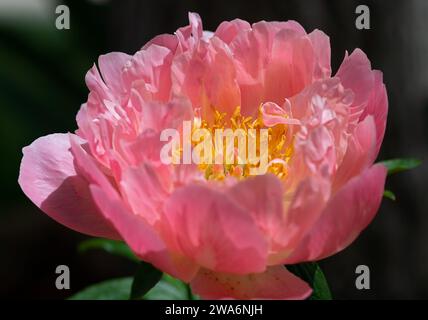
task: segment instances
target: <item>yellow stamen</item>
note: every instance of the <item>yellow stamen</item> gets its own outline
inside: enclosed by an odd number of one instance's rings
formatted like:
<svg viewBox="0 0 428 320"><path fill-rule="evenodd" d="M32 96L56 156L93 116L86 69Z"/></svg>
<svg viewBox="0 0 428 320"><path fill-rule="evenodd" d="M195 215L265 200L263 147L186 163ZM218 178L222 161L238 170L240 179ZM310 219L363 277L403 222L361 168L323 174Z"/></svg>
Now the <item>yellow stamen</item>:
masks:
<svg viewBox="0 0 428 320"><path fill-rule="evenodd" d="M209 123L196 114L193 124L192 133L198 129L206 129L211 133L213 150L212 151L215 155L215 129L230 129L234 130L241 129L245 132L247 140L250 135L256 143L255 149L258 158L261 156L260 139L260 129L267 129L263 122L261 107L256 118L241 115L241 107L236 107L231 116L227 119L227 114L214 109L214 116L211 122ZM287 133L288 129L287 125L280 124L273 127L268 128L268 164L267 172L273 173L280 178L286 177L287 173L286 165L292 155L293 149L292 144L287 139ZM245 159L245 164L242 164L242 160L235 154L233 164L226 164L225 158L226 154L226 144L223 143L223 164L198 164L199 168L204 172L204 175L207 180L223 180L228 176L232 176L239 179L250 176L250 168L256 168L260 165L260 160L254 164ZM238 151L238 139L234 139L234 149ZM201 142L201 141L192 141L193 146ZM248 146L246 146L246 154L248 158ZM257 132L254 138L254 132Z"/></svg>

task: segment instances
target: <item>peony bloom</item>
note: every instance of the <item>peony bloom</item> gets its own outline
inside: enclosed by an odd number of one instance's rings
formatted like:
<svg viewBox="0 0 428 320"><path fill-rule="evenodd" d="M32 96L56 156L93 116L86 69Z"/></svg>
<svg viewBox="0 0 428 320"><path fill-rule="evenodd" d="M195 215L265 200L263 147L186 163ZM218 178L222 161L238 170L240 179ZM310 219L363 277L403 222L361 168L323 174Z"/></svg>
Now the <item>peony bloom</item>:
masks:
<svg viewBox="0 0 428 320"><path fill-rule="evenodd" d="M373 70L365 54L359 49L346 56L338 71L332 77L329 38L318 29L308 34L297 22L259 22L252 25L240 19L221 23L214 33L204 32L198 14L189 14L190 24L171 35L158 35L133 56L122 53L103 54L85 77L90 94L77 115L78 130L73 134L52 134L38 139L23 149L19 183L26 195L44 212L63 225L88 235L125 241L138 256L161 270L190 284L194 292L207 299L228 298L304 299L310 295L311 287L288 271L286 265L326 258L346 248L372 220L381 202L386 174L385 166L373 164L384 136L387 112L387 96L381 72ZM267 128L269 133L268 166L266 175L250 175L247 165L165 164L159 157L165 142L159 138L164 128L175 128L181 135L183 121L189 121L210 131L214 128Z"/></svg>

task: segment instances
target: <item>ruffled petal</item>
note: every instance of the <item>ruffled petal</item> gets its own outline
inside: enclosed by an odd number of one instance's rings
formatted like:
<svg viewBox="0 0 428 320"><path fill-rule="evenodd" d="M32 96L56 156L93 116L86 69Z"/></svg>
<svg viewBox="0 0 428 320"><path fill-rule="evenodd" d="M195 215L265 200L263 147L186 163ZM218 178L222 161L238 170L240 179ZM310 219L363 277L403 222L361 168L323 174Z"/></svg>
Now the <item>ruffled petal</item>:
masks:
<svg viewBox="0 0 428 320"><path fill-rule="evenodd" d="M341 81L341 83L345 89L351 89L354 93L354 100L353 107L363 110L367 105L368 100L374 84L374 76L371 68L371 64L366 55L361 49L355 49L350 56L346 55L336 75Z"/></svg>
<svg viewBox="0 0 428 320"><path fill-rule="evenodd" d="M383 76L380 71L374 70L374 86L372 91L367 105L362 115L361 114L361 119L365 119L367 116L372 115L376 126L376 151L373 159L374 161L378 153L384 137L386 127L386 123L388 110L388 99L385 86L383 82Z"/></svg>
<svg viewBox="0 0 428 320"><path fill-rule="evenodd" d="M323 79L331 77L331 53L330 42L329 38L325 33L321 31L316 29L308 35L308 36L311 41L316 58L315 70L314 77L317 79Z"/></svg>
<svg viewBox="0 0 428 320"><path fill-rule="evenodd" d="M372 116L367 116L362 122L358 123L353 135L349 138L346 152L342 161L339 166L333 181L333 190L337 190L353 177L359 174L372 165L376 155L376 128L374 120Z"/></svg>
<svg viewBox="0 0 428 320"><path fill-rule="evenodd" d="M31 145L23 149L24 156L21 163L19 183L25 194L42 210L58 222L76 231L94 236L115 239L121 238L109 222L105 220L95 205L89 192L87 179L77 172L74 162L74 158L70 150L70 143L68 134L52 134L35 140ZM77 144L81 144L85 142L75 136Z"/></svg>
<svg viewBox="0 0 428 320"><path fill-rule="evenodd" d="M95 201L103 214L115 227L122 236L125 241L137 256L158 268L184 281L189 281L193 278L199 268L187 259L179 255L175 255L169 251L162 240L150 226L146 223L144 219L130 212L123 204L119 197L113 197L109 196L99 187L95 185L91 185L91 191Z"/></svg>
<svg viewBox="0 0 428 320"><path fill-rule="evenodd" d="M250 30L251 28L250 24L246 21L239 19L234 19L236 20L229 21L225 21L220 24L213 35L217 37L227 44L228 44L239 34L246 31Z"/></svg>
<svg viewBox="0 0 428 320"><path fill-rule="evenodd" d="M261 231L265 236L267 240L274 242L279 240L284 227L284 223L283 194L283 189L280 180L274 175L268 174L266 175L260 175L252 178L248 178L232 187L227 193L232 198L244 208L246 212L252 216Z"/></svg>
<svg viewBox="0 0 428 320"><path fill-rule="evenodd" d="M266 266L267 246L266 242L253 220L239 204L231 200L227 195L199 185L189 185L175 191L166 202L162 219L163 238L174 251L179 252L190 258L196 263L208 269L224 272L243 274L251 272L263 272Z"/></svg>
<svg viewBox="0 0 428 320"><path fill-rule="evenodd" d="M172 181L171 180L172 176L171 172L167 166L160 166L156 167L147 163L137 168L129 168L125 171L121 183L121 189L133 212L146 220L148 224L153 225L157 222L160 217L160 212L162 212L162 205L169 195Z"/></svg>
<svg viewBox="0 0 428 320"><path fill-rule="evenodd" d="M98 62L102 77L107 86L116 94L121 94L125 89L122 82L122 72L125 65L132 57L127 54L119 52L113 52L108 54L100 56Z"/></svg>
<svg viewBox="0 0 428 320"><path fill-rule="evenodd" d="M374 217L380 205L383 196L384 186L387 170L383 165L377 164L368 169L360 175L353 178L332 197L319 219L314 225L312 229L290 256L283 263L291 264L304 261L314 261L322 259L332 255L342 250L355 240L358 235L364 230Z"/></svg>
<svg viewBox="0 0 428 320"><path fill-rule="evenodd" d="M263 273L255 273L241 276L214 272L203 269L201 269L195 278L191 281L191 287L194 292L205 299L238 299L242 300L251 299L287 299L294 300L307 298L313 291L308 284L290 272L283 266L270 267Z"/></svg>

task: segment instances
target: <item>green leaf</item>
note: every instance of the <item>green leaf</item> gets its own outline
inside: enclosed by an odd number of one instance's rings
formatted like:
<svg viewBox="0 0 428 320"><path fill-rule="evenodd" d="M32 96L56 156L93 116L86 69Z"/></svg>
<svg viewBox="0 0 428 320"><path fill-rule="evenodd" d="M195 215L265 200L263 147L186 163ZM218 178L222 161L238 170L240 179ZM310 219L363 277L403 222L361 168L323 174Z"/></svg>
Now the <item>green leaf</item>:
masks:
<svg viewBox="0 0 428 320"><path fill-rule="evenodd" d="M396 196L395 195L392 191L388 190L384 190L384 194L383 195L384 197L389 199L393 201L397 200L396 199Z"/></svg>
<svg viewBox="0 0 428 320"><path fill-rule="evenodd" d="M153 288L148 291L144 297L144 299L149 300L187 300L192 297L189 294L188 287L185 283L166 274L164 274L161 279Z"/></svg>
<svg viewBox="0 0 428 320"><path fill-rule="evenodd" d="M145 300L200 300L199 296L192 294L191 290L188 284L185 283L166 274L163 274L162 278L144 297Z"/></svg>
<svg viewBox="0 0 428 320"><path fill-rule="evenodd" d="M288 270L309 284L313 290L313 292L309 299L312 300L331 300L332 296L326 279L319 265L315 262L310 262L293 265L288 265L286 266Z"/></svg>
<svg viewBox="0 0 428 320"><path fill-rule="evenodd" d="M131 289L131 299L143 299L144 295L158 283L162 276L162 272L157 269L150 264L142 261L140 263L134 278Z"/></svg>
<svg viewBox="0 0 428 320"><path fill-rule="evenodd" d="M134 261L139 261L137 257L133 254L129 247L123 242L99 238L94 238L81 242L78 247L78 251L82 253L90 250L97 249L103 250L109 253L119 256L127 258Z"/></svg>
<svg viewBox="0 0 428 320"><path fill-rule="evenodd" d="M131 287L132 283L132 278L128 277L122 278L112 279L95 284L88 287L68 298L71 300L128 300L130 296Z"/></svg>
<svg viewBox="0 0 428 320"><path fill-rule="evenodd" d="M422 161L418 159L414 158L409 158L405 159L394 159L378 162L386 166L388 170L388 175L403 171L409 170L418 167L421 163Z"/></svg>
<svg viewBox="0 0 428 320"><path fill-rule="evenodd" d="M190 300L199 300L201 299L199 295L192 293L192 292L191 288L189 284L186 284L188 296L189 301Z"/></svg>

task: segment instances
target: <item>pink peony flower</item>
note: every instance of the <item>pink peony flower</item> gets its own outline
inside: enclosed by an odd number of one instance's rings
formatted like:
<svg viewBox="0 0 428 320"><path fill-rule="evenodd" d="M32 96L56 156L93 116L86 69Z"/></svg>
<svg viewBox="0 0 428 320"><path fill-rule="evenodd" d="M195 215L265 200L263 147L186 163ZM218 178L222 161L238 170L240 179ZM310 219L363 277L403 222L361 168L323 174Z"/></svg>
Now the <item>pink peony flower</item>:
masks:
<svg viewBox="0 0 428 320"><path fill-rule="evenodd" d="M329 38L318 29L309 34L296 22L259 22L252 25L240 19L221 23L214 33L204 32L198 14L189 14L190 24L171 35L158 35L133 56L122 53L102 55L86 76L89 95L77 115L78 130L73 134L52 134L38 139L23 149L19 183L26 195L49 216L71 229L93 236L124 240L139 257L171 275L189 283L194 292L205 298L234 298L301 299L309 296L312 288L288 271L284 265L327 258L347 247L372 220L378 209L383 193L386 171L383 165L373 165L384 136L387 112L387 96L381 72L373 70L365 54L359 49L346 56L337 73L331 76ZM248 165L166 164L160 160L160 152L165 143L159 138L163 129L174 128L181 132L185 119L208 130L216 128L269 128L268 169L265 175L249 175Z"/></svg>

